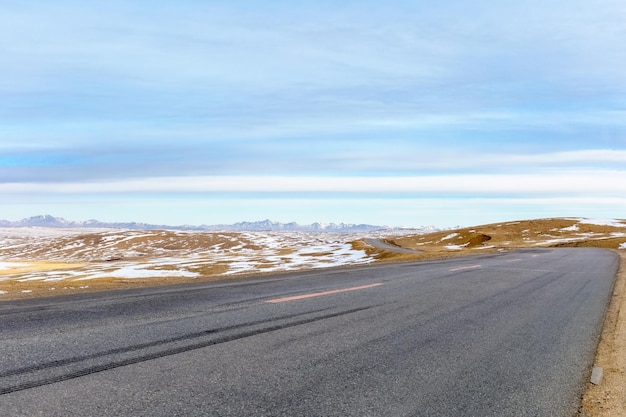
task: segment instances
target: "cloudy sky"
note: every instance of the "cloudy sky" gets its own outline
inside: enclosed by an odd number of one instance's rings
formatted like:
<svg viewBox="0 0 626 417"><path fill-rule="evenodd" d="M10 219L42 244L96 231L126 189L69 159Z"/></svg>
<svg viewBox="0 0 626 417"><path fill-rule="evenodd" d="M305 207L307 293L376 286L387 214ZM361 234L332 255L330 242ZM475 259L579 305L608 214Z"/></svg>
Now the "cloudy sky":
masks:
<svg viewBox="0 0 626 417"><path fill-rule="evenodd" d="M0 10L0 219L16 220L36 214L50 214L74 220L137 221L166 224L211 224L264 219L305 223L320 221L416 226L421 225L452 226L541 217L570 216L626 218L626 4L623 0L413 1L252 1L160 1L54 1L2 0Z"/></svg>

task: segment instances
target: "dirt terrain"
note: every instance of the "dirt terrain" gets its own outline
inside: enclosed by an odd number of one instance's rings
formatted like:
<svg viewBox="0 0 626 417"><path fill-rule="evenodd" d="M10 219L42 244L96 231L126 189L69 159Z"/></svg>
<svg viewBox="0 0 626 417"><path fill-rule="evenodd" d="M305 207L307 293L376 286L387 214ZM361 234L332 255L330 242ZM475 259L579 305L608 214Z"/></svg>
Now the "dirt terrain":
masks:
<svg viewBox="0 0 626 417"><path fill-rule="evenodd" d="M204 280L225 279L236 276L338 266L360 265L375 262L393 262L469 255L531 247L599 247L613 250L621 257L621 268L607 315L595 363L604 370L604 379L600 385L588 384L579 415L587 417L611 417L626 416L626 272L626 220L607 220L576 218L554 218L498 223L423 234L414 234L353 236L346 234L269 232L228 233L163 231L24 229L0 229L0 300L165 284Z"/></svg>
<svg viewBox="0 0 626 417"><path fill-rule="evenodd" d="M508 222L477 226L421 235L406 235L391 239L390 242L399 246L420 250L428 254L442 254L454 252L459 252L465 254L493 250L506 250L524 247L571 247L588 246L612 249L626 248L626 221L571 218L556 218Z"/></svg>

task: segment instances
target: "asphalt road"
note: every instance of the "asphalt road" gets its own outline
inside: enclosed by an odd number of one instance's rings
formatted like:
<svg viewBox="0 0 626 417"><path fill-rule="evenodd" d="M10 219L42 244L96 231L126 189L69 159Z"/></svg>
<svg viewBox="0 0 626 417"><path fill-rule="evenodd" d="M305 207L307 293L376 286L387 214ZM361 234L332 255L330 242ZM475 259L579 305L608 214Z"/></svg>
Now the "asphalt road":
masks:
<svg viewBox="0 0 626 417"><path fill-rule="evenodd" d="M422 251L405 248L398 246L385 242L380 239L371 238L367 238L363 240L367 244L375 248L376 248L393 252L406 253L423 253Z"/></svg>
<svg viewBox="0 0 626 417"><path fill-rule="evenodd" d="M536 249L461 259L328 270L192 285L0 303L0 416L22 416L382 416L573 416L590 369L618 264L615 254L600 249Z"/></svg>

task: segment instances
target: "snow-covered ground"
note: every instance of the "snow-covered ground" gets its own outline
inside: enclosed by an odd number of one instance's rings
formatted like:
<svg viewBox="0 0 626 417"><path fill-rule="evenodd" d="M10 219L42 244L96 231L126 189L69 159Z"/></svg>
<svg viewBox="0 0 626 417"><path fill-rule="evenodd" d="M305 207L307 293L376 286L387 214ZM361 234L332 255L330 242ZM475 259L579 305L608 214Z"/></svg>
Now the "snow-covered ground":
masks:
<svg viewBox="0 0 626 417"><path fill-rule="evenodd" d="M545 220L542 228L516 222L493 225L488 231L484 228L460 229L445 231L426 236L414 230L406 232L404 245L397 231L391 235L380 232L356 234L316 232L210 232L90 229L0 228L0 295L30 288L11 289L8 280L28 285L51 283L51 290L66 285L87 286L90 280L103 279L123 280L176 278L193 279L209 276L229 276L250 273L288 271L350 265L361 265L373 262L374 258L351 244L354 240L390 238L401 246L418 250L462 253L468 251L527 246L541 247L570 242L611 239L612 247L626 250L626 223L620 220L572 218L553 222Z"/></svg>
<svg viewBox="0 0 626 417"><path fill-rule="evenodd" d="M224 233L168 231L157 231L83 230L83 232L31 228L27 229L0 229L0 281L15 280L20 282L37 281L51 282L62 281L81 281L106 278L130 279L179 277L184 278L196 278L206 274L231 275L244 273L284 271L370 263L374 260L365 251L354 249L349 242L358 237L345 234L293 232L258 232ZM64 262L72 265L64 268Z"/></svg>
<svg viewBox="0 0 626 417"><path fill-rule="evenodd" d="M602 226L606 226L622 228L626 228L626 224L623 223L623 221L614 219L609 219L577 218L570 218L570 220L575 220L582 224L588 224Z"/></svg>
<svg viewBox="0 0 626 417"><path fill-rule="evenodd" d="M20 266L22 265L20 263L10 262L0 262L0 271L3 270L10 270Z"/></svg>

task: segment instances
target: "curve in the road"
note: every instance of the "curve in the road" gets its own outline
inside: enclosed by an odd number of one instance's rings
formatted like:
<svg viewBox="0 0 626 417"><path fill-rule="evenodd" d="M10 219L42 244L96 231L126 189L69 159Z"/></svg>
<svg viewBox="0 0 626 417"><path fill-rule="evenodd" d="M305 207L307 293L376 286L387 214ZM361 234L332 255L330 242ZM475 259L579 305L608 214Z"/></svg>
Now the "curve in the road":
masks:
<svg viewBox="0 0 626 417"><path fill-rule="evenodd" d="M402 416L533 416L572 417L588 377L618 265L616 256L607 250L589 249L539 249L426 262L377 265L240 279L231 281L0 303L0 415L21 416L207 416L321 416L397 415ZM291 302L268 303L281 298Z"/></svg>

